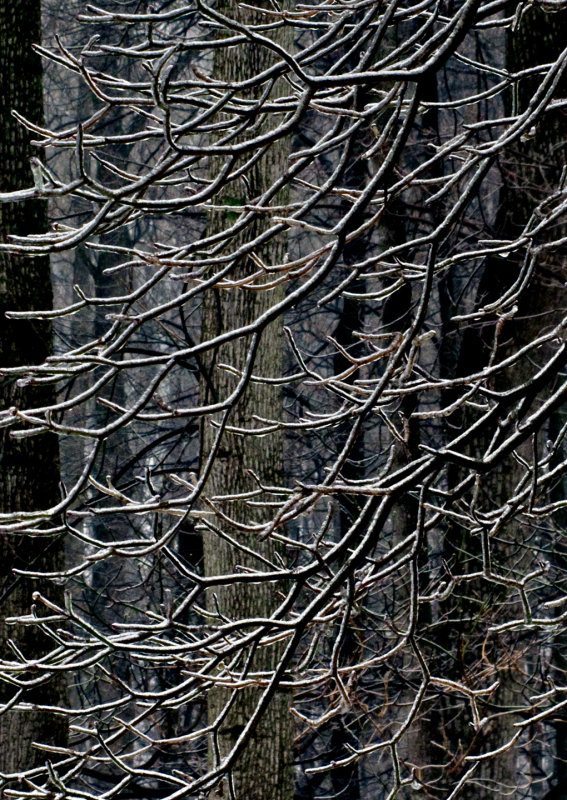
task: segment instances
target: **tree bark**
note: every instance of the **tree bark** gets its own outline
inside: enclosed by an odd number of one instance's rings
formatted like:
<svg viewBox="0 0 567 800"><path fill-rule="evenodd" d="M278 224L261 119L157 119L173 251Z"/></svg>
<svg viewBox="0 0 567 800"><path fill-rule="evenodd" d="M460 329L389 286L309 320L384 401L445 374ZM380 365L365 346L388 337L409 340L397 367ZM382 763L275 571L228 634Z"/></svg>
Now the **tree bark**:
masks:
<svg viewBox="0 0 567 800"><path fill-rule="evenodd" d="M0 4L0 95L3 111L0 132L0 190L6 192L32 185L30 134L11 116L10 109L16 109L27 118L39 124L42 120L42 76L40 60L30 46L41 39L40 0L16 0ZM7 320L5 310L52 308L49 262L48 258L23 258L0 252L0 366L7 367L42 362L51 352L51 329L47 323ZM14 654L6 642L11 638L26 656L39 655L47 644L34 629L6 626L5 618L30 612L33 591L46 589L43 583L17 577L12 571L17 568L54 570L63 564L63 546L61 538L13 535L0 531L0 658L14 660ZM0 432L0 512L42 509L56 503L59 495L59 462L57 438L51 434L20 440L12 439L4 427ZM30 768L44 760L42 753L32 746L33 742L63 743L67 737L65 720L48 713L14 711L0 716L0 772L7 773ZM46 230L48 205L40 200L10 205L0 205L0 241L5 242L10 234L31 234ZM0 387L0 402L3 408L42 405L52 401L53 390L42 388L19 388L14 381L4 378ZM51 682L25 694L22 701L52 704L60 700L64 690L59 682ZM6 703L14 694L14 686L0 683L0 703Z"/></svg>
<svg viewBox="0 0 567 800"><path fill-rule="evenodd" d="M566 156L564 113L549 110L533 131L504 152L500 164L502 180L494 234L497 239L514 240L520 235L537 206L557 190ZM518 655L522 650L514 633L491 637L482 645L486 663L490 664L499 683L480 713L494 718L478 732L464 731L458 721L446 729L450 741L461 743L459 753L455 748L455 764L466 770L462 755L493 751L511 741L516 731L513 711L521 694L525 660ZM557 324L565 313L565 258L558 247L540 253L530 283L519 296L516 313L498 329L497 361L513 354ZM564 10L552 16L535 7L527 9L517 30L508 30L506 67L511 75L543 63L553 63L565 46L567 14ZM458 611L465 621L459 630L454 629L454 669L458 680L478 669L478 651L471 637L470 618L481 618L485 608L504 609L510 619L519 615L520 597L481 581ZM512 517L491 544L494 570L513 575L526 571L534 532L520 518ZM520 782L517 750L512 746L498 756L481 762L475 776L476 785L465 786L460 795L465 800L493 796L495 785L504 793L512 793ZM488 258L478 287L477 308L497 302L514 283L521 270L523 250L506 257ZM525 471L513 453L494 471L481 478L478 507L480 513L505 506ZM499 322L484 318L481 325L468 327L462 342L459 371L463 375L481 370L488 364ZM456 528L447 536L445 558L457 572L482 569L481 541ZM501 392L528 382L552 354L552 347L543 347L500 373L490 387ZM541 74L524 78L509 92L507 114L523 113L541 80ZM486 430L471 445L471 455L481 459L495 431ZM542 441L524 443L519 453L531 463L534 447L541 449ZM450 422L465 427L472 421L465 416ZM558 87L556 97L565 96L565 78ZM558 736L559 757L564 758L564 745ZM552 386L539 393L541 403ZM458 469L452 484L464 476ZM553 231L554 239L560 236L559 225ZM505 621L501 612L498 622Z"/></svg>
<svg viewBox="0 0 567 800"><path fill-rule="evenodd" d="M254 800L288 800L293 797L293 734L287 693L281 691L276 693L232 773L236 797ZM206 496L233 495L258 488L246 470L253 470L263 483L274 486L283 485L283 437L281 431L265 436L241 436L225 433L206 487ZM202 322L202 340L208 340L221 333L251 323L283 296L283 289L255 292L244 289L215 290L205 295ZM217 610L231 620L269 616L280 601L271 583L221 586L206 599L209 611ZM240 205L262 195L286 169L290 141L284 140L274 145L246 174L246 180L231 184L215 199L227 205ZM203 393L208 403L225 398L235 389L236 377L219 367L221 362L243 370L251 339L241 337L222 347L204 361ZM214 66L214 77L224 81L237 81L258 73L273 63L273 54L262 47L250 43L227 51L219 50ZM229 424L241 427L254 427L254 416L277 418L282 414L282 395L279 387L251 383L232 411ZM203 542L205 572L208 576L229 573L241 568L263 569L259 560L245 556L213 533L206 533ZM230 711L220 727L216 741L221 759L227 755L252 713L260 696L260 689L252 688L239 691ZM264 329L254 365L254 374L269 377L282 375L283 330L281 321ZM217 518L216 523L239 541L274 563L279 546L270 539L260 542L254 533L244 534ZM271 519L269 511L249 508L242 500L219 503L220 510L241 521L252 520L256 523ZM248 673L272 672L282 653L280 645L258 648L249 667ZM208 694L209 724L215 720L231 696L231 691L217 688ZM247 24L260 22L261 15L224 1L216 9ZM270 243L257 254L269 263L283 263L287 244L283 237ZM213 234L223 230L234 221L232 212L212 212L206 234ZM266 226L258 217L246 231L230 241L229 246L235 249L259 234ZM210 451L216 436L216 429L206 423L202 432L202 465ZM229 278L238 278L257 270L251 259L240 259ZM286 89L275 85L271 97L276 97ZM217 788L217 797L226 796L226 785ZM283 44L288 31L278 33L278 41ZM273 202L280 203L287 201L282 192ZM214 758L214 745L209 756Z"/></svg>

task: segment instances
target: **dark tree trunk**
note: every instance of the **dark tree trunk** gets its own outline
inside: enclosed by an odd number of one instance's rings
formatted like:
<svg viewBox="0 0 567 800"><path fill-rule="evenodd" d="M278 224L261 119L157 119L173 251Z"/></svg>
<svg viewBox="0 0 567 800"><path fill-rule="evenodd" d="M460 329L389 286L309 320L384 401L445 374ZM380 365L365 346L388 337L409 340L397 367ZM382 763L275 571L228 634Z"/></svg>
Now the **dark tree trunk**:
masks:
<svg viewBox="0 0 567 800"><path fill-rule="evenodd" d="M515 352L556 325L563 316L566 302L565 283L565 256L558 247L539 253L529 285L519 296L515 314L502 325L497 313L483 319L481 324L467 328L463 338L457 371L464 376L485 368L496 345L497 362ZM536 129L504 151L499 164L502 179L494 238L513 241L519 236L538 205L557 190L566 155L564 112L551 111L542 117ZM492 663L499 685L482 711L495 718L476 733L463 730L458 720L447 728L446 734L452 742L460 741L460 749L454 748L456 762L464 771L463 755L495 750L511 740L516 731L512 712L520 694L523 664L515 657L513 637L505 636L485 642L484 649L486 663ZM506 65L511 74L556 59L567 41L567 14L563 11L552 16L535 7L526 11L517 30L508 30ZM478 663L470 620L480 617L483 608L502 608L505 602L510 619L518 615L519 598L481 581L475 590L470 584L468 599L453 615L469 621L453 631L455 642L453 650L455 675L459 680ZM497 757L482 762L475 775L480 784L465 787L460 796L465 800L493 796L492 786L500 786L502 791L511 793L519 780L517 751L512 746ZM505 257L487 258L478 288L477 305L480 309L504 296L521 273L524 249ZM495 570L513 573L526 567L518 553L529 559L529 541L534 532L513 516L491 546ZM504 505L513 494L524 470L512 454L496 469L481 478L478 507L481 513ZM446 537L446 559L456 572L483 569L480 537L472 537L456 527ZM491 388L502 391L529 381L550 355L550 347L541 347L537 353L516 362L493 381ZM518 114L525 110L541 80L541 74L522 79L509 95L507 113ZM484 431L471 445L471 455L482 458L495 431ZM449 421L452 426L465 427L472 421L467 415L458 413ZM533 458L532 447L542 444L527 442L520 453L530 462ZM565 757L565 742L558 732L557 743L560 759ZM458 468L451 477L452 486L464 476ZM566 87L564 78L557 90L557 97L564 97ZM559 229L555 228L552 236L559 238Z"/></svg>
<svg viewBox="0 0 567 800"><path fill-rule="evenodd" d="M5 192L32 185L30 135L9 113L13 108L35 123L42 121L42 76L40 59L31 49L32 43L41 41L40 0L13 0L0 3L0 99L2 110L0 133L0 191ZM51 351L51 331L49 324L6 320L5 310L52 308L49 260L45 258L21 258L1 252L0 257L0 366L7 367L42 362ZM63 546L60 539L11 535L0 531L0 657L11 660L15 657L6 640L10 637L27 656L39 655L46 644L37 635L5 624L4 618L29 613L34 589L53 591L39 583L13 575L14 568L54 570L62 564ZM0 512L43 509L57 502L59 494L59 464L57 438L50 434L21 440L11 439L4 427L0 432ZM43 754L32 746L32 742L62 743L66 737L66 722L52 714L17 711L0 716L0 772L8 773L29 768L44 760ZM34 201L10 205L0 205L0 240L5 242L9 234L31 234L45 230L47 219L46 202ZM40 405L53 401L52 389L18 387L12 380L3 379L0 394L1 408ZM63 688L61 684L54 683L24 694L23 701L51 704L61 699ZM14 686L0 684L0 702L4 703L14 695Z"/></svg>

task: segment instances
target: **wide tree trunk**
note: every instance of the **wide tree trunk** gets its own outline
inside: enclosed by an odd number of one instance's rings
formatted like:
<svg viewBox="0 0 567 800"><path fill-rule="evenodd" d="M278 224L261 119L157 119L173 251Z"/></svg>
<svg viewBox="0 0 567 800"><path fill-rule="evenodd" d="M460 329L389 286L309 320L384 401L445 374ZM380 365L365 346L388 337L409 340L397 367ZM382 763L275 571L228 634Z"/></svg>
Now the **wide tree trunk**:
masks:
<svg viewBox="0 0 567 800"><path fill-rule="evenodd" d="M35 123L42 121L42 77L40 60L30 47L41 38L40 0L12 0L0 4L0 95L3 110L0 131L0 191L5 192L32 185L30 135L9 113L14 108ZM6 320L5 310L50 308L52 304L49 262L47 258L22 258L0 252L0 367L10 367L43 361L51 351L51 329L46 323ZM0 658L14 660L14 654L6 642L11 638L26 656L39 655L46 644L35 630L5 626L4 618L29 613L33 590L46 588L40 583L17 577L12 571L17 568L54 570L62 564L63 546L61 539L12 535L0 530ZM59 493L59 464L57 438L51 434L18 440L11 438L4 427L0 432L0 512L47 508L58 500ZM63 743L66 737L66 725L63 719L47 713L13 711L0 716L0 773L9 773L29 768L44 760L44 754L32 746L33 742ZM46 202L31 201L12 205L0 205L0 241L6 241L9 234L31 234L45 230L47 219ZM18 388L14 381L3 379L0 389L1 408L42 405L53 400L51 388ZM22 701L52 704L60 700L64 690L61 683L55 682L24 694ZM14 686L0 683L0 703L6 703L14 694Z"/></svg>
<svg viewBox="0 0 567 800"><path fill-rule="evenodd" d="M293 731L289 709L289 698L285 692L277 692L232 772L236 798L255 800L288 800L293 797ZM241 436L225 433L206 486L206 496L235 495L255 489L257 485L246 470L252 470L265 485L278 486L283 484L283 437L281 431L265 436ZM224 332L249 324L283 297L283 290L251 291L237 289L209 291L203 301L202 340L208 340ZM269 616L280 601L271 583L226 585L217 588L207 599L208 608L234 621ZM284 140L272 146L267 154L247 171L245 179L230 184L214 199L229 206L241 205L261 196L286 169L290 141ZM235 389L236 377L218 366L228 363L238 370L243 369L250 344L250 337L241 337L222 347L204 360L203 394L208 403L224 399ZM214 78L225 81L237 81L259 73L274 62L273 52L251 43L219 51L214 63ZM255 427L254 417L277 418L283 413L281 387L251 383L233 409L229 424L239 427ZM224 758L230 751L257 704L261 689L249 688L240 691L220 727L209 758ZM207 576L220 575L248 568L256 570L265 568L259 560L245 555L212 532L204 535L204 568ZM274 377L282 375L283 331L281 321L264 329L253 369L255 375ZM273 563L277 560L278 545L270 539L259 541L257 535L234 529L218 517L215 522L239 541ZM259 522L270 520L269 510L248 507L242 500L218 503L219 509L236 520ZM281 656L281 645L259 648L248 667L248 673L271 673ZM266 22L258 13L239 8L232 2L217 3L217 10L246 24ZM256 252L266 263L283 263L287 245L286 238L278 238ZM213 723L231 696L231 691L217 688L209 693L208 704L209 723ZM208 220L207 235L225 230L236 218L238 213L215 211ZM225 250L234 249L258 235L265 227L265 222L258 217L244 232L231 240ZM201 463L204 464L216 437L216 428L207 423L203 426ZM249 258L236 261L229 279L239 278L258 269ZM285 86L276 85L272 91L272 99L285 91ZM275 34L281 44L286 44L287 30ZM217 788L217 797L226 796L226 785ZM287 200L284 192L272 201L279 204ZM221 165L214 159L212 173ZM275 500L272 495L262 500Z"/></svg>
<svg viewBox="0 0 567 800"><path fill-rule="evenodd" d="M564 112L548 111L531 132L502 153L500 164L502 179L494 237L513 241L521 234L537 206L557 190L566 156ZM565 312L565 255L556 247L539 253L531 281L518 298L516 313L504 324L485 318L480 325L468 327L463 338L460 357L460 374L471 374L486 367L498 336L497 362L516 352L558 324ZM487 639L483 646L484 661L490 664L499 683L482 710L493 719L474 735L461 727L461 721L448 725L446 734L454 744L455 764L464 771L467 767L461 756L493 751L511 741L517 730L513 710L518 707L523 688L524 672L531 668L520 655L523 646L514 632ZM567 14L564 10L552 16L535 7L527 9L518 28L507 32L506 66L511 75L544 63L552 63L564 48L567 37ZM507 588L491 586L482 581L478 586L469 585L469 597L462 602L458 614L465 621L459 630L454 629L454 675L459 679L479 665L470 619L478 618L483 608L500 609L498 622L521 615L519 596ZM529 758L542 760L536 741L524 750L533 753L520 762L516 748L510 747L493 758L481 762L475 776L476 783L465 787L459 796L472 800L494 796L495 790L510 795L527 779L521 772ZM534 446L539 453L544 441L527 442L514 454L481 479L478 501L479 514L507 505L525 472L520 458L532 463ZM528 570L533 530L519 515L508 520L490 546L494 571L513 576ZM521 270L524 253L522 248L506 257L488 257L478 288L477 307L496 302L512 287ZM445 557L457 572L483 569L480 539L457 527L447 536ZM515 362L495 379L490 387L501 392L528 382L552 354L552 345ZM506 113L524 113L541 80L541 75L523 77L509 94ZM470 443L470 455L482 458L495 431L486 430ZM564 758L564 742L558 734L558 757ZM467 425L472 421L466 417L451 420L451 424ZM557 89L557 97L565 97L565 78ZM554 387L548 386L540 392L540 404ZM464 476L456 469L452 484ZM553 238L562 236L558 225L553 231ZM542 775L541 764L536 764L537 775Z"/></svg>

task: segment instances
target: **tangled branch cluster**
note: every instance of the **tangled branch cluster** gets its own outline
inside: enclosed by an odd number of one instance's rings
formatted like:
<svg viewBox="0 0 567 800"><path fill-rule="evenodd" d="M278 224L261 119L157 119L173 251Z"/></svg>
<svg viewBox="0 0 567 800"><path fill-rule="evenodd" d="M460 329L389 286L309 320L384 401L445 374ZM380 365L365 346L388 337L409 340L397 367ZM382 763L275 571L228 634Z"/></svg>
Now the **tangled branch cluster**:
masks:
<svg viewBox="0 0 567 800"><path fill-rule="evenodd" d="M59 131L29 125L48 159L35 162L35 187L0 196L3 203L43 197L77 211L75 221L3 246L16 253L55 255L77 247L106 262L107 291L96 294L75 286L78 299L61 309L12 313L13 318L52 319L63 343L76 319L97 320L96 331L35 366L1 370L6 380L57 386L57 401L49 407L5 409L0 418L13 437L56 434L72 454L61 500L51 509L1 514L1 530L14 537L67 537L70 560L66 571L47 577L68 587L64 606L44 592L13 624L40 628L52 644L41 657L18 650L1 665L0 677L15 688L5 711L30 709L28 694L61 673L75 676L67 706L44 709L69 716L69 746L43 745L48 766L5 778L12 798L109 798L139 792L173 800L209 791L232 771L275 695L285 692L296 728L296 751L313 753L305 774L321 788L332 771L357 769L392 798L403 788L445 797L501 779L495 764L513 764L519 793L534 791L533 760L553 740L555 720L566 703L561 633L567 619L563 546L566 372L565 265L567 189L554 130L565 114L567 50L525 65L504 63L503 50L532 14L542 19L565 5L549 1L513 8L501 0L446 3L439 0L326 0L314 4L214 7L199 1L130 13L88 6L82 20L102 30L79 53L63 44L41 53L89 87L94 112ZM255 703L228 751L205 757L231 705L253 687ZM244 617L222 600L226 586L268 593L270 613ZM265 480L250 455L282 437L286 463L276 486ZM237 491L211 489L212 476L236 441L243 455ZM210 571L197 551L202 536L230 545L237 561L229 571ZM217 333L204 323L211 307L222 302L253 311ZM339 751L311 744L339 723L346 732ZM223 62L237 63L246 51L259 69L228 79ZM261 192L254 172L283 158L286 166ZM220 687L228 691L218 716L204 713L206 697ZM107 596L93 588L93 570L109 573ZM261 650L278 654L272 669L260 668L254 659ZM251 400L260 391L270 396L269 414ZM104 599L102 611L83 599L90 593Z"/></svg>

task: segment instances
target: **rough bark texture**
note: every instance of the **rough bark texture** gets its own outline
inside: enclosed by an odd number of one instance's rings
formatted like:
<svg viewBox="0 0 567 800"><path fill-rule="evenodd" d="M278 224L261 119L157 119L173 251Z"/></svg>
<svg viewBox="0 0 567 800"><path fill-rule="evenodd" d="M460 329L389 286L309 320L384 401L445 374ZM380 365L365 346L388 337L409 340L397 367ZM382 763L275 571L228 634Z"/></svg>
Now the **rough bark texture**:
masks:
<svg viewBox="0 0 567 800"><path fill-rule="evenodd" d="M274 697L232 774L237 798L256 800L287 800L293 796L293 734L287 694L279 691ZM281 485L283 481L283 438L280 432L263 437L243 437L225 434L207 486L207 496L237 494L257 487L245 470L252 469L266 484ZM237 289L211 292L206 296L203 311L202 336L206 341L222 332L249 324L275 303L274 291L256 292ZM218 588L208 600L209 609L219 608L222 614L233 620L268 616L280 600L271 585L237 585ZM239 205L261 195L285 171L289 144L285 141L273 147L247 174L247 183L239 181L229 185L218 199L228 205ZM243 369L250 339L237 339L204 361L207 377L203 384L208 401L227 397L236 385L236 377L216 366L221 362ZM230 425L250 427L254 425L253 415L272 418L281 416L282 398L280 388L256 384L249 387L231 414ZM261 47L249 44L220 54L215 63L215 77L224 80L238 80L261 71L273 62L273 55ZM258 559L248 559L222 539L210 533L204 537L204 559L206 575L231 573L238 567L263 569ZM260 698L260 689L239 691L229 714L225 718L217 737L221 758L229 752ZM281 323L265 328L254 367L254 375L279 376L282 371L283 333ZM258 650L248 672L272 671L281 655L281 648L276 645ZM268 519L261 510L252 509L241 502L226 502L219 507L239 521ZM259 542L256 535L229 530L237 539L273 561L277 548L271 540ZM218 689L210 693L208 703L209 722L213 722L230 697L230 691ZM287 243L283 239L270 243L259 255L270 263L282 263ZM233 222L231 212L215 212L209 222L207 234L223 230ZM220 4L220 11L250 23L259 17L228 2ZM217 430L207 425L202 432L202 462L210 451ZM265 224L259 219L244 234L230 243L234 249L259 233ZM249 260L236 264L232 277L239 277L256 269ZM217 796L226 796L227 787L220 785ZM280 195L274 202L286 202Z"/></svg>
<svg viewBox="0 0 567 800"><path fill-rule="evenodd" d="M37 123L42 117L41 63L30 47L41 38L39 0L13 0L0 3L0 100L2 116L0 131L0 191L5 192L32 185L29 135L9 113L13 108ZM7 367L43 361L51 349L51 332L48 325L21 321L13 322L5 318L6 309L48 308L52 306L49 262L46 258L23 259L0 252L0 365ZM0 657L14 659L6 640L10 637L27 656L38 655L46 643L22 629L6 626L4 618L29 612L33 591L46 587L14 576L13 568L54 569L62 562L62 542L39 535L34 539L0 532ZM58 448L55 436L47 435L21 440L10 439L5 428L0 431L0 511L45 508L57 501L59 490ZM0 716L0 772L7 773L31 767L45 759L40 751L32 747L32 741L60 743L65 739L66 725L54 715L36 712L13 712ZM0 240L4 242L9 234L28 234L44 230L47 219L46 203L35 201L13 205L0 205ZM50 403L51 390L17 387L13 381L4 378L0 387L1 408ZM62 685L54 683L28 692L22 699L27 702L52 703L61 697ZM0 704L14 695L14 687L0 683Z"/></svg>
<svg viewBox="0 0 567 800"><path fill-rule="evenodd" d="M566 155L564 112L548 112L536 128L505 152L501 161L502 183L494 234L498 238L514 240L529 221L536 207L557 190ZM455 751L455 768L465 770L464 755L496 749L511 740L516 730L511 712L520 696L525 671L529 669L514 633L493 637L483 645L485 663L490 664L500 684L484 708L487 715L499 715L473 735L462 730L459 718L447 730L452 743L461 742ZM558 248L540 253L528 290L522 293L515 316L502 326L498 338L498 360L503 359L551 329L563 316L566 302L565 283L565 257ZM508 32L507 67L512 74L556 58L564 47L567 34L567 15L564 11L551 16L534 7L526 11L518 30ZM471 622L490 609L505 608L510 619L518 615L519 597L503 588L499 590L482 583L461 608L461 616L466 621L460 630L454 629L457 638L454 650L455 674L462 680L479 668L478 653L471 639ZM509 572L512 577L527 570L526 562L535 531L513 516L500 532L492 547L493 565L497 571ZM479 784L466 787L460 795L466 800L494 796L495 788L504 793L511 793L517 785L519 769L516 750L511 747L496 758L482 762L475 776ZM488 511L505 503L513 496L524 469L512 454L498 470L482 478L479 496L479 511ZM522 266L521 255L512 254L509 258L492 257L487 260L478 291L478 307L497 301L513 284ZM460 359L462 375L481 369L487 364L494 343L496 324L485 322L476 328L469 328L463 340ZM493 389L502 391L526 382L544 365L550 354L549 348L541 347L538 353L515 363L494 382ZM463 533L448 538L447 560L452 563L471 558L481 565L480 541L472 541ZM508 112L516 114L525 110L542 78L538 76L523 79L509 100ZM481 458L489 444L493 431L487 431L471 444L471 454ZM523 445L521 455L530 462L533 458L533 446L541 447L542 441ZM557 89L557 97L565 96L565 79ZM552 233L557 239L560 235L557 227ZM563 745L558 735L559 756ZM465 417L460 424L469 424Z"/></svg>

